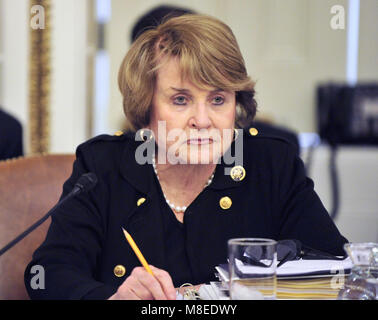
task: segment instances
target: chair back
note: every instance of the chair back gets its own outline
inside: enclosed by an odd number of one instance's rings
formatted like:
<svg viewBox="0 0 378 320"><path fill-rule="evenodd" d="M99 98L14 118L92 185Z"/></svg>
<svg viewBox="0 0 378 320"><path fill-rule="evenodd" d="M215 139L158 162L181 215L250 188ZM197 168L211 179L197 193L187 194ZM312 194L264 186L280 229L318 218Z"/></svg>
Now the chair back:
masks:
<svg viewBox="0 0 378 320"><path fill-rule="evenodd" d="M13 159L0 162L0 249L48 212L57 202L62 192L63 183L70 175L75 157L73 154L67 155L41 155L30 157ZM24 272L27 265L30 261L33 253L45 238L51 219L50 218L12 248L0 257L0 300L10 300L29 299L24 283Z"/></svg>

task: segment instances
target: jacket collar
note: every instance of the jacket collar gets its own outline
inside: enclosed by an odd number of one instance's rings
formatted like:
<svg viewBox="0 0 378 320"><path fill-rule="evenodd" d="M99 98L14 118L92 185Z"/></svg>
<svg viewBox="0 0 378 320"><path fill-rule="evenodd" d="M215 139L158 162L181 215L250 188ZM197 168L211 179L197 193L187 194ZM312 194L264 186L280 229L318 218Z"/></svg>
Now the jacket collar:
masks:
<svg viewBox="0 0 378 320"><path fill-rule="evenodd" d="M137 148L142 145L143 141L135 141L134 136L130 133L122 155L122 159L120 165L120 171L123 177L133 186L141 192L148 195L152 190L152 186L154 174L152 164L152 159L148 159L148 163L142 164L137 163L135 155ZM217 165L212 183L207 187L211 189L220 190L242 186L246 180L238 181L233 180L230 174L227 174L236 164L226 164L223 156ZM227 151L228 154L234 149L234 142ZM146 143L155 143L154 139Z"/></svg>
<svg viewBox="0 0 378 320"><path fill-rule="evenodd" d="M122 176L134 187L142 193L149 194L152 189L153 177L154 173L151 158L147 163L143 164L139 164L136 160L136 151L138 147L142 145L143 141L135 141L134 135L131 132L126 140L126 141L120 164L120 171ZM152 139L149 143L155 143Z"/></svg>

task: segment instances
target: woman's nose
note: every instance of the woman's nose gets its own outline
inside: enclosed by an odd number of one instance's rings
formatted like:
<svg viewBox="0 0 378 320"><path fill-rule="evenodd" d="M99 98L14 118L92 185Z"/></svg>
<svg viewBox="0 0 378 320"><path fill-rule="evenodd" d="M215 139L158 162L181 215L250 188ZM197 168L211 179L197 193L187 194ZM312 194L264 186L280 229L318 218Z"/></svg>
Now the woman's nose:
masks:
<svg viewBox="0 0 378 320"><path fill-rule="evenodd" d="M196 106L193 110L193 114L189 121L189 125L191 128L202 129L206 129L210 128L212 123L210 118L208 112L207 108L205 104L200 103L196 105Z"/></svg>

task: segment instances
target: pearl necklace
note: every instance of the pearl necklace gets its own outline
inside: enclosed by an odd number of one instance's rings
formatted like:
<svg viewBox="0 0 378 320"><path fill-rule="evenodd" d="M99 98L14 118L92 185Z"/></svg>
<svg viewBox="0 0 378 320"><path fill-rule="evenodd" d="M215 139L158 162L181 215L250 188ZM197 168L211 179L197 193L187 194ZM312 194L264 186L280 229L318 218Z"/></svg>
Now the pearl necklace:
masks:
<svg viewBox="0 0 378 320"><path fill-rule="evenodd" d="M182 207L174 205L171 201L166 198L166 196L163 190L163 194L166 201L172 210L178 213L183 213L186 211L187 207L188 206L182 206ZM157 178L160 183L155 160L155 155L152 160L152 165ZM212 183L214 177L214 173L213 173L206 183L203 189L204 189Z"/></svg>

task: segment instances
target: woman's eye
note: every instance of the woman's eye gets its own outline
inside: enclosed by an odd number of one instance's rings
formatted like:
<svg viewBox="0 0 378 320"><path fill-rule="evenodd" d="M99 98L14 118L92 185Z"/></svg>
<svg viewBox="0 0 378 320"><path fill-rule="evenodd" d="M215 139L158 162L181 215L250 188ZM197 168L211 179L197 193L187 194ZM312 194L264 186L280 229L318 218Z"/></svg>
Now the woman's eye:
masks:
<svg viewBox="0 0 378 320"><path fill-rule="evenodd" d="M213 103L216 105L220 105L224 103L224 98L220 96L215 97L213 99Z"/></svg>
<svg viewBox="0 0 378 320"><path fill-rule="evenodd" d="M186 103L186 97L182 96L177 96L179 97L175 97L174 100L174 104L179 105L185 105Z"/></svg>

